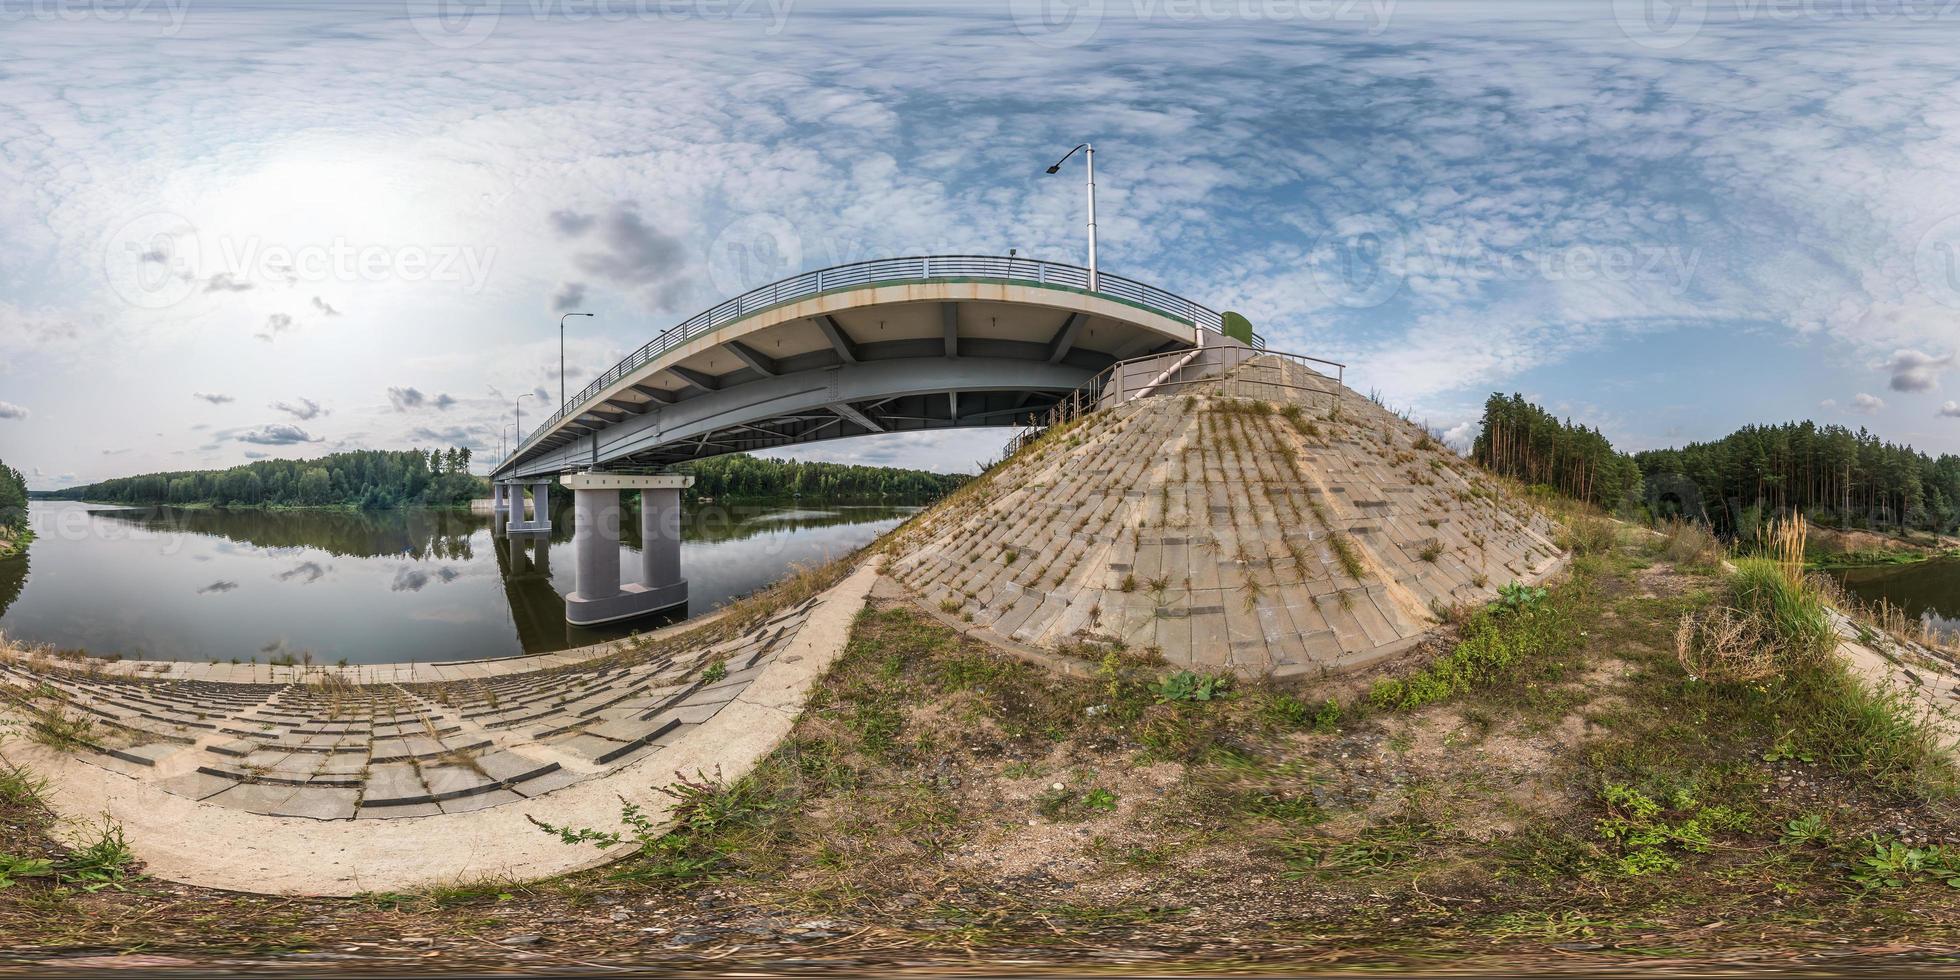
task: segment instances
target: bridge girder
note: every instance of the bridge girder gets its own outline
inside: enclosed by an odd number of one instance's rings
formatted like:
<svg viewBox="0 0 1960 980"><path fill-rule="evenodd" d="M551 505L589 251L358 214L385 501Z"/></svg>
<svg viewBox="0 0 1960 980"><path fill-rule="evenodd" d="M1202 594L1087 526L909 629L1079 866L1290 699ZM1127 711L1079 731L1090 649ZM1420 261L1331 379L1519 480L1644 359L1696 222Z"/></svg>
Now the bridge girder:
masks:
<svg viewBox="0 0 1960 980"><path fill-rule="evenodd" d="M585 401L570 417L527 439L514 459L500 463L495 475L508 479L608 466L651 465L864 434L965 426L1022 424L1117 359L1192 345L1198 334L1191 325L1107 296L1066 289L955 281L856 288L763 310L672 346Z"/></svg>

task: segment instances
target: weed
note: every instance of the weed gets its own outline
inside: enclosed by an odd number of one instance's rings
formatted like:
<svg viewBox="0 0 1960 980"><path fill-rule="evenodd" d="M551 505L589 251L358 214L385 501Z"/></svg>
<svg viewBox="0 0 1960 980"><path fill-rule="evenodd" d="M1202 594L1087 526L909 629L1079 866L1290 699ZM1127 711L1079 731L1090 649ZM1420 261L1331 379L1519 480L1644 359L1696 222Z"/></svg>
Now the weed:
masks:
<svg viewBox="0 0 1960 980"><path fill-rule="evenodd" d="M1505 679L1527 662L1547 660L1578 647L1579 639L1566 607L1540 597L1512 605L1501 600L1472 615L1461 631L1462 638L1458 645L1422 670L1406 678L1383 678L1370 689L1370 701L1379 708L1408 709L1432 703ZM1577 586L1568 584L1564 589L1576 591Z"/></svg>
<svg viewBox="0 0 1960 980"><path fill-rule="evenodd" d="M708 663L701 676L703 683L708 684L713 684L725 679L728 674L727 662L725 657L716 657Z"/></svg>
<svg viewBox="0 0 1960 980"><path fill-rule="evenodd" d="M1189 670L1182 670L1149 685L1149 689L1160 702L1207 702L1228 696L1231 678L1228 674L1201 675Z"/></svg>

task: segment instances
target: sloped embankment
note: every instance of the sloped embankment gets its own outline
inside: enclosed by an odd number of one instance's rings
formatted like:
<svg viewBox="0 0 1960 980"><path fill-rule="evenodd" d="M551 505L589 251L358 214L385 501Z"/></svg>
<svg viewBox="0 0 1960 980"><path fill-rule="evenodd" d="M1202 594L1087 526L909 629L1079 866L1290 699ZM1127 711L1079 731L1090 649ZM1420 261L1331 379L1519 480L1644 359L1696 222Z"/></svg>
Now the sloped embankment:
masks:
<svg viewBox="0 0 1960 980"><path fill-rule="evenodd" d="M1215 379L1177 394L1138 399L1055 429L919 519L894 541L889 574L944 612L1016 641L1057 648L1087 637L1119 638L1133 648L1155 648L1173 665L1283 675L1358 667L1405 650L1429 631L1441 606L1488 601L1504 583L1543 580L1564 562L1546 519L1503 495L1493 480L1403 419L1319 374L1310 377L1323 391ZM1284 370L1311 374L1290 361Z"/></svg>

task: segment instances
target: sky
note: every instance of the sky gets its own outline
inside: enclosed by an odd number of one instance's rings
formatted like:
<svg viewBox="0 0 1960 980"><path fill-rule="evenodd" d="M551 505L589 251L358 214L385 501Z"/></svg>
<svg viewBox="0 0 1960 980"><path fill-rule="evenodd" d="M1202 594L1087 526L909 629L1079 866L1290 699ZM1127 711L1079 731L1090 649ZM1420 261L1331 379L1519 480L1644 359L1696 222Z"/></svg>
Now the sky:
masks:
<svg viewBox="0 0 1960 980"><path fill-rule="evenodd" d="M518 398L541 416L557 401L559 312L572 309L565 371L572 391L669 325L744 289L810 268L890 255L1008 252L1080 263L1086 256L1080 177L1042 172L1071 145L1096 143L1100 267L1249 317L1272 347L1346 362L1348 382L1463 442L1491 391L1519 392L1636 450L1718 437L1743 424L1816 417L1938 452L1960 452L1960 10L1954 0L1614 0L1474 3L1413 0L1000 0L936 5L767 0L463 0L250 3L215 0L0 0L0 456L43 490L120 475L361 449L467 445L493 456ZM800 457L966 471L998 453L1004 429L843 439L796 451Z"/></svg>

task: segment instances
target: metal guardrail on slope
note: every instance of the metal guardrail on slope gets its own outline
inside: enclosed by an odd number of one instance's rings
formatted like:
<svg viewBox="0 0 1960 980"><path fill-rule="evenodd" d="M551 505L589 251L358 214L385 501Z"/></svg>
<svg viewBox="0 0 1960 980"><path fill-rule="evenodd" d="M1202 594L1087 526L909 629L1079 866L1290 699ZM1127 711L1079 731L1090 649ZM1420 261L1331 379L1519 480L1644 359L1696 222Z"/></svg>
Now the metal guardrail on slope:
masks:
<svg viewBox="0 0 1960 980"><path fill-rule="evenodd" d="M1152 393L1212 382L1237 382L1236 397L1254 397L1266 400L1279 389L1307 391L1336 398L1344 383L1345 364L1301 354L1235 346L1223 346L1140 356L1111 364L1045 410L1030 413L1025 427L1003 446L1002 459L1007 458L1051 428ZM1333 381L1334 388L1297 384L1286 376L1289 363L1305 368L1310 376ZM1148 364L1149 381L1132 386L1127 380L1130 368ZM1242 376L1246 368L1273 369L1276 377L1270 380ZM1230 363L1219 365L1206 356L1233 351L1242 353L1228 356ZM1317 365L1336 369L1331 380ZM1182 376L1191 369L1197 372L1195 378ZM1168 365L1159 373L1157 365ZM1195 355L1197 364L1189 364Z"/></svg>
<svg viewBox="0 0 1960 980"><path fill-rule="evenodd" d="M593 397L622 378L670 350L729 323L781 304L804 299L833 290L894 283L940 280L984 280L1023 283L1090 293L1087 268L1042 260L999 256L950 255L877 259L813 270L753 289L702 312L665 331L602 374L532 430L533 437L541 436L567 417L578 414ZM1216 333L1223 329L1220 313L1165 290L1121 276L1098 271L1096 292ZM493 473L531 447L531 440L518 433L520 444L492 468ZM1254 333L1252 346L1263 350L1266 342Z"/></svg>

